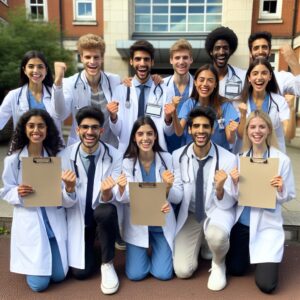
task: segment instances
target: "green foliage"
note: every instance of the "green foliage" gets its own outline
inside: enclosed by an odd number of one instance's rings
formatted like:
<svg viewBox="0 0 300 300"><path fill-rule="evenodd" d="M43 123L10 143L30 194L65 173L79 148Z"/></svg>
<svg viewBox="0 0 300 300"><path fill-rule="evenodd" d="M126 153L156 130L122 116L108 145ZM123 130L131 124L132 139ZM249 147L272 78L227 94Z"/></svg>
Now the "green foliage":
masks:
<svg viewBox="0 0 300 300"><path fill-rule="evenodd" d="M4 227L0 226L0 235L8 235L10 233L9 230Z"/></svg>
<svg viewBox="0 0 300 300"><path fill-rule="evenodd" d="M43 52L53 72L53 65L54 61L63 61L67 63L68 67L68 71L67 75L75 73L75 63L73 57L72 52L61 48L60 43L60 33L55 23L47 22L42 22L30 21L27 17L24 7L13 11L8 17L8 24L4 24L0 23L0 88L7 91L16 88L19 82L19 68L23 55L30 50L37 50Z"/></svg>

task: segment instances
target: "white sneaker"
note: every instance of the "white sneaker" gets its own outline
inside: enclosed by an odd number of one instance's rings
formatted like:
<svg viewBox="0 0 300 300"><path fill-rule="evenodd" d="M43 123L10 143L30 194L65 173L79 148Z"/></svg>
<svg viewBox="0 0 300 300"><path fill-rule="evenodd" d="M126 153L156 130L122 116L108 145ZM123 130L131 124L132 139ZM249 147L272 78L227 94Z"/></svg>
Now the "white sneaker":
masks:
<svg viewBox="0 0 300 300"><path fill-rule="evenodd" d="M109 262L101 265L101 290L103 294L111 294L116 293L119 287L119 282L118 277L115 271L112 260Z"/></svg>
<svg viewBox="0 0 300 300"><path fill-rule="evenodd" d="M212 261L212 268L208 271L212 273L210 274L207 285L208 289L212 290L213 291L218 291L224 289L226 285L226 269L225 262L221 263L220 265L216 264Z"/></svg>

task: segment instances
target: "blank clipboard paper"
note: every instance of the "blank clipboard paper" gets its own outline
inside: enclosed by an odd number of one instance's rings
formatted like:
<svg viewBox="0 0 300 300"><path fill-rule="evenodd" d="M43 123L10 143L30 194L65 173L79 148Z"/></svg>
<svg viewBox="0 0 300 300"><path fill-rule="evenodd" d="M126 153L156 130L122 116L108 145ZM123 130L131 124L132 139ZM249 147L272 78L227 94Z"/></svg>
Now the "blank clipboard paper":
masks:
<svg viewBox="0 0 300 300"><path fill-rule="evenodd" d="M278 158L270 158L258 162L254 162L250 157L240 157L240 166L239 189L239 205L246 206L262 208L267 208L274 209L276 205L276 189L270 185L270 181L274 176L278 175L279 162Z"/></svg>
<svg viewBox="0 0 300 300"><path fill-rule="evenodd" d="M33 157L22 157L22 179L24 184L31 185L35 192L23 198L25 207L37 207L58 206L62 206L61 175L61 157L45 157L41 158Z"/></svg>
<svg viewBox="0 0 300 300"><path fill-rule="evenodd" d="M160 226L165 226L165 214L160 210L166 201L166 185L163 183L147 183L129 182L130 209L131 215L131 223L135 225Z"/></svg>

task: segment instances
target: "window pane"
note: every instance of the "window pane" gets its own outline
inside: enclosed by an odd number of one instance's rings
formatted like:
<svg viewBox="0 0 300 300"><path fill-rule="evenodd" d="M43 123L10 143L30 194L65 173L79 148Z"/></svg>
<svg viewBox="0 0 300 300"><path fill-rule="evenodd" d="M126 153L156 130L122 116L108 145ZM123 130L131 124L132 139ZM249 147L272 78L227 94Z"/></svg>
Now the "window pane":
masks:
<svg viewBox="0 0 300 300"><path fill-rule="evenodd" d="M92 4L90 3L78 3L78 15L81 16L91 16L92 14Z"/></svg>
<svg viewBox="0 0 300 300"><path fill-rule="evenodd" d="M184 32L186 31L186 27L185 23L181 24L182 23L171 23L171 29L170 27L171 32Z"/></svg>
<svg viewBox="0 0 300 300"><path fill-rule="evenodd" d="M168 6L153 6L153 13L163 14L167 14L168 12Z"/></svg>
<svg viewBox="0 0 300 300"><path fill-rule="evenodd" d="M150 13L150 6L136 6L135 9L136 14L141 14Z"/></svg>
<svg viewBox="0 0 300 300"><path fill-rule="evenodd" d="M172 5L173 3L178 4L178 3L181 4L186 4L186 0L171 0Z"/></svg>
<svg viewBox="0 0 300 300"><path fill-rule="evenodd" d="M153 22L156 23L166 23L167 25L168 21L168 15L156 15L158 16L153 16Z"/></svg>
<svg viewBox="0 0 300 300"><path fill-rule="evenodd" d="M204 13L204 6L189 6L189 9L188 7L189 11L187 11L191 14L192 13Z"/></svg>
<svg viewBox="0 0 300 300"><path fill-rule="evenodd" d="M150 24L137 24L135 25L136 31L137 32L148 32L152 31L150 29Z"/></svg>
<svg viewBox="0 0 300 300"><path fill-rule="evenodd" d="M159 32L163 31L164 32L168 31L168 25L153 25L153 31L157 31Z"/></svg>
<svg viewBox="0 0 300 300"><path fill-rule="evenodd" d="M221 15L207 15L207 18L206 19L208 23L221 23Z"/></svg>
<svg viewBox="0 0 300 300"><path fill-rule="evenodd" d="M189 15L189 23L203 23L204 21L204 15Z"/></svg>
<svg viewBox="0 0 300 300"><path fill-rule="evenodd" d="M186 13L186 6L171 6L171 13Z"/></svg>
<svg viewBox="0 0 300 300"><path fill-rule="evenodd" d="M220 26L220 24L206 24L206 31L209 31L207 32L211 31Z"/></svg>
<svg viewBox="0 0 300 300"><path fill-rule="evenodd" d="M189 24L188 27L188 31L195 32L200 31L200 32L204 31L204 24Z"/></svg>
<svg viewBox="0 0 300 300"><path fill-rule="evenodd" d="M167 4L168 2L168 0L153 0L153 4Z"/></svg>
<svg viewBox="0 0 300 300"><path fill-rule="evenodd" d="M42 4L43 4L44 0L38 0L37 3Z"/></svg>
<svg viewBox="0 0 300 300"><path fill-rule="evenodd" d="M138 4L150 4L150 0L136 0L135 3Z"/></svg>
<svg viewBox="0 0 300 300"><path fill-rule="evenodd" d="M181 22L185 22L186 18L186 16L184 15L172 15L171 17L171 21L172 23Z"/></svg>
<svg viewBox="0 0 300 300"><path fill-rule="evenodd" d="M192 4L203 4L204 2L204 0L189 0L189 3Z"/></svg>
<svg viewBox="0 0 300 300"><path fill-rule="evenodd" d="M207 3L210 4L222 4L222 0L207 0Z"/></svg>
<svg viewBox="0 0 300 300"><path fill-rule="evenodd" d="M136 23L150 23L150 15L136 15L135 20Z"/></svg>
<svg viewBox="0 0 300 300"><path fill-rule="evenodd" d="M222 13L222 6L207 6L207 13Z"/></svg>

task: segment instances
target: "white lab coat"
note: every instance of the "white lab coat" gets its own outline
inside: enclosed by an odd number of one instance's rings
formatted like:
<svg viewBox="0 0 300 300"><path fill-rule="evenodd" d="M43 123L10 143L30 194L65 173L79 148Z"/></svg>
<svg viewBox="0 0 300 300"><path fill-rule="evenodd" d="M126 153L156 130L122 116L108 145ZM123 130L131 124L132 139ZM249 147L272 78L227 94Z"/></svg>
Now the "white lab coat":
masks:
<svg viewBox="0 0 300 300"><path fill-rule="evenodd" d="M11 117L13 118L13 127L15 128L18 121L21 116L30 109L28 101L28 84L26 84L21 87L13 90L8 93L4 99L0 107L0 131L4 127ZM46 88L43 84L43 102L45 106L47 112L50 114L54 121L56 126L59 131L61 136L61 122L58 117L55 113L52 107L51 102L51 94L48 92L51 91L51 87Z"/></svg>
<svg viewBox="0 0 300 300"><path fill-rule="evenodd" d="M11 232L11 247L10 268L11 272L19 273L28 275L49 276L52 274L52 260L51 249L41 211L39 207L24 208L24 198L19 197L17 189L22 182L22 157L28 157L28 151L26 146L20 153L18 152L6 157L4 161L4 169L2 177L4 186L1 191L1 198L14 206L12 227ZM67 247L67 226L65 209L62 207L46 207L46 212L53 231L58 245L64 272L66 275L68 270ZM63 206L67 207L73 204L72 199L67 199L67 201L63 201ZM51 189L51 181L49 178L49 185Z"/></svg>
<svg viewBox="0 0 300 300"><path fill-rule="evenodd" d="M80 141L68 147L58 154L62 157L62 164L63 170L73 170L75 173L75 160L78 171L79 177L77 178L75 190L75 203L72 207L67 209L68 244L68 251L69 265L74 268L83 269L85 268L85 242L84 238L85 224L84 219L86 200L87 180L87 175L78 152L76 156L76 153L80 143ZM94 210L101 202L102 204L100 189L102 180L110 176L116 180L121 172L122 162L122 155L113 147L107 144L108 150L106 150L102 143L100 143L100 156L96 164L96 168L94 180L94 185L92 207ZM113 191L113 198L109 201L117 206L118 210L120 205L115 201L115 188ZM63 193L64 197L69 198L69 194ZM110 157L108 154L109 151Z"/></svg>
<svg viewBox="0 0 300 300"><path fill-rule="evenodd" d="M127 184L126 190L121 197L118 191L116 198L118 202L122 202L124 207L123 230L123 239L127 242L140 247L149 248L149 239L148 226L136 225L131 224L130 210L130 206L129 189ZM140 165L138 159L135 166L132 159L123 159L123 171L127 178L127 182L143 182L143 180ZM173 251L173 243L175 234L176 224L175 216L172 207L171 208L170 212L166 214L166 225L162 227L164 235L169 245L171 250ZM162 182L161 174L165 169L160 157L156 152L155 157L155 168L156 182ZM166 165L168 170L172 171L172 158L170 154L166 152L160 152L161 155ZM169 196L167 201L172 202L172 200ZM135 176L133 176L133 170L135 170Z"/></svg>
<svg viewBox="0 0 300 300"><path fill-rule="evenodd" d="M123 154L126 150L128 145L131 132L134 123L138 117L138 100L136 91L136 87L132 85L130 88L129 108L126 107L126 103L127 87L123 85L118 86L114 95L114 99L119 102L119 106L118 117L116 123L112 123L110 119L110 127L112 131L119 139L119 149ZM162 105L162 112L160 117L151 116L156 126L158 131L159 141L160 146L165 150L167 149L164 133L170 135L174 132L173 125L166 125L164 118L164 106L167 102L167 90L166 86L162 83L161 88L163 89L163 93L157 104ZM153 82L149 92L149 98L144 100L148 103L157 103L154 92L155 86Z"/></svg>
<svg viewBox="0 0 300 300"><path fill-rule="evenodd" d="M177 219L176 235L181 230L188 216L189 205L192 198L195 197L195 190L196 180L194 173L192 161L193 151L193 142L188 148L186 154L182 155L185 145L172 153L175 176L175 180L169 194L170 199L177 203L181 202L181 206ZM208 223L213 224L225 230L229 234L235 219L235 207L236 201L233 192L233 186L230 175L226 180L224 186L224 195L222 200L218 200L215 193L214 182L215 169L217 161L215 153L211 166L207 186L205 201L205 210L207 217L204 223L204 231L206 230ZM227 174L238 165L236 158L233 154L221 147L217 146L219 153L219 170L224 170ZM182 154L181 163L179 161Z"/></svg>
<svg viewBox="0 0 300 300"><path fill-rule="evenodd" d="M274 73L276 80L278 84L281 95L284 95L288 93L293 95L300 96L300 75L295 76L290 72L283 71L277 72L279 71L274 71Z"/></svg>
<svg viewBox="0 0 300 300"><path fill-rule="evenodd" d="M51 102L54 110L61 121L72 115L72 125L69 136L68 140L67 145L71 145L80 140L79 139L76 133L77 122L75 116L79 109L83 107L91 105L91 89L89 85L85 75L85 71L80 72L82 73L77 73L70 77L63 79L63 85L61 89L53 85L52 98ZM121 83L119 75L101 72L100 84L106 99L109 103L112 99L112 93L116 87Z"/></svg>
<svg viewBox="0 0 300 300"><path fill-rule="evenodd" d="M249 244L250 260L251 264L271 262L277 263L281 262L283 254L285 237L283 227L283 220L281 212L281 205L285 202L295 198L295 188L294 179L291 162L289 157L274 147L270 147L270 157L275 158L279 158L279 168L278 175L282 176L284 185L283 193L276 193L276 207L274 210L270 209L265 209L252 207L250 214L250 231ZM236 223L241 216L244 206L237 206ZM246 156L245 152L242 156Z"/></svg>

